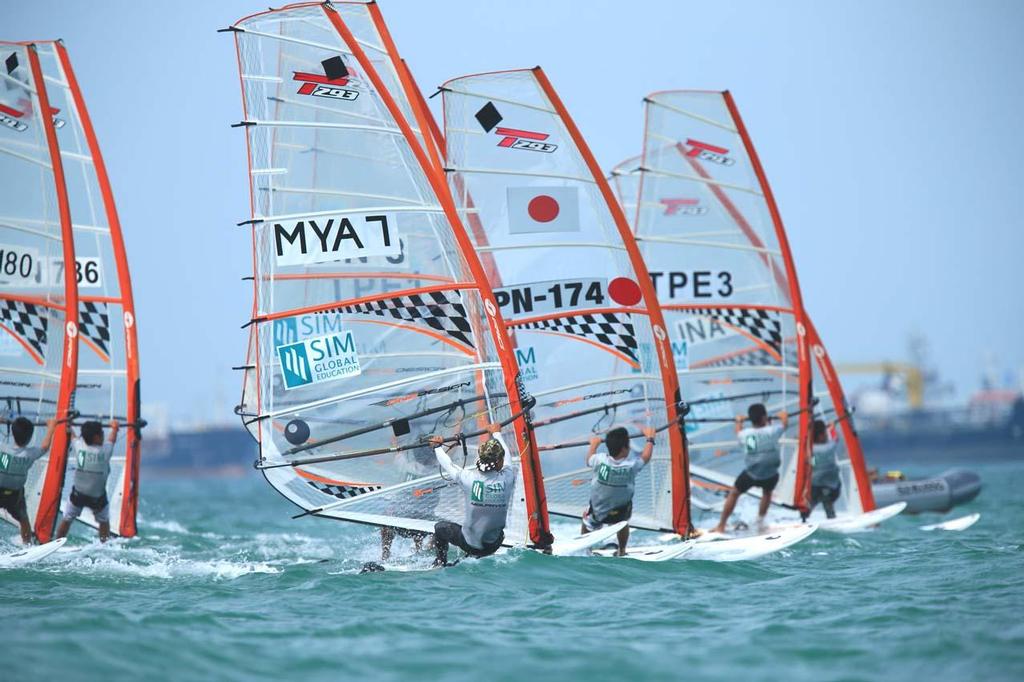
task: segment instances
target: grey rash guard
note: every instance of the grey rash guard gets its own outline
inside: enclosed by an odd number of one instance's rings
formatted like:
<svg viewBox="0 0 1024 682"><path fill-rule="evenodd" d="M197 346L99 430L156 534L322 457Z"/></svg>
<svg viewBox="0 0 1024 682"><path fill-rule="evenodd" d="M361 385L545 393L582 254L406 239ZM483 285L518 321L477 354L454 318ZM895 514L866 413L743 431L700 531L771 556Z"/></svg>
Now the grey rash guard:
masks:
<svg viewBox="0 0 1024 682"><path fill-rule="evenodd" d="M0 488L15 490L24 487L28 472L34 462L44 455L40 447L18 447L11 443L0 444Z"/></svg>
<svg viewBox="0 0 1024 682"><path fill-rule="evenodd" d="M89 497L98 497L105 493L107 480L110 470L110 461L113 451L113 444L105 442L102 446L88 445L79 437L72 443L72 458L74 475L73 480L73 487L80 493Z"/></svg>
<svg viewBox="0 0 1024 682"><path fill-rule="evenodd" d="M762 427L751 427L743 429L738 433L738 439L745 452L745 470L753 480L763 480L768 479L777 474L781 463L779 444L783 431L781 424L769 424Z"/></svg>
<svg viewBox="0 0 1024 682"><path fill-rule="evenodd" d="M597 519L604 519L610 511L630 503L634 497L636 475L644 468L645 462L633 452L620 460L613 459L608 453L596 453L589 458L588 465L593 469L590 497L590 504Z"/></svg>
<svg viewBox="0 0 1024 682"><path fill-rule="evenodd" d="M436 458L446 475L456 480L466 495L466 500L462 531L465 541L474 548L481 549L498 541L505 527L508 509L512 499L516 480L516 471L513 466L507 465L499 471L483 472L476 469L464 469L454 464L442 446L435 449ZM500 434L494 434L495 439L503 446L507 459L510 452Z"/></svg>
<svg viewBox="0 0 1024 682"><path fill-rule="evenodd" d="M836 489L840 487L840 478L836 452L838 440L831 440L827 443L815 443L812 450L813 462L812 486L824 487Z"/></svg>

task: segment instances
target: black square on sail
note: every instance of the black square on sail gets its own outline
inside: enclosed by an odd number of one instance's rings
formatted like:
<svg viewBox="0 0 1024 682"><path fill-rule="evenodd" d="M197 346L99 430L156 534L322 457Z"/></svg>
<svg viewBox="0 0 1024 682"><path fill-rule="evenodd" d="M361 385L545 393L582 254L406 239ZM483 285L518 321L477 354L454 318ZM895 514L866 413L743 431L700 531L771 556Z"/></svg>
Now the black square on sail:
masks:
<svg viewBox="0 0 1024 682"><path fill-rule="evenodd" d="M475 115L475 117L482 127L485 132L490 132L503 118L498 111L493 103L489 101Z"/></svg>
<svg viewBox="0 0 1024 682"><path fill-rule="evenodd" d="M335 56L321 61L326 77L331 80L336 80L348 76L349 72L340 56Z"/></svg>

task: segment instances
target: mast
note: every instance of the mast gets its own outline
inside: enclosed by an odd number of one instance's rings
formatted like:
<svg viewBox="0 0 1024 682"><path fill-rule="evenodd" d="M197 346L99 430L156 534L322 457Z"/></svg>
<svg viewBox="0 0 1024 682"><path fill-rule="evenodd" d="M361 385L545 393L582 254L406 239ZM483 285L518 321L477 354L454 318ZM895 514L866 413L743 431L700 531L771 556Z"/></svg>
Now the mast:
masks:
<svg viewBox="0 0 1024 682"><path fill-rule="evenodd" d="M27 51L32 79L39 105L37 115L45 134L56 191L65 274L74 271L76 261L70 208L61 156L52 116L41 112L50 112L51 108L36 46L28 44ZM69 435L69 428L57 426L53 437L41 498L34 525L36 535L40 542L48 542L53 536L65 475ZM64 334L60 386L56 412L57 416L67 415L73 404L73 394L77 380L78 358L78 291L76 278L64 276Z"/></svg>

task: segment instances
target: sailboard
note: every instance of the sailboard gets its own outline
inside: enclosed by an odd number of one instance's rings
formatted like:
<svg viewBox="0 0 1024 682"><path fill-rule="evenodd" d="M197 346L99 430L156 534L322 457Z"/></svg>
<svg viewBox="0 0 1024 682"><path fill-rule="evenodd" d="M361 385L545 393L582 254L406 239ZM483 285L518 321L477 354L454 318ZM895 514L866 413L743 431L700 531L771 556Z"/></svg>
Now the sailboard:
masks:
<svg viewBox="0 0 1024 682"><path fill-rule="evenodd" d="M488 423L501 423L519 477L506 531L506 542L546 547L551 541L537 450L525 418L531 400L520 378L501 312L435 160L437 152L403 89L401 65L371 3L301 3L248 16L231 26L237 48L247 148L251 217L240 223L251 230L253 253L253 296L241 403L236 411L260 445L257 465L270 485L308 515L429 533L438 519L461 521L464 496L458 486L442 478L425 437L435 433L460 444L452 453L456 464L471 465Z"/></svg>
<svg viewBox="0 0 1024 682"><path fill-rule="evenodd" d="M631 527L686 533L690 527L685 443L680 426L680 396L664 323L649 276L627 222L585 141L542 69L538 68L477 74L449 80L442 85L444 170L514 341L515 353L524 384L537 400L531 424L539 444L550 513L579 519L588 507L592 473L584 459L590 438L622 425L642 446L641 428L653 427L659 432L651 463L637 475Z"/></svg>
<svg viewBox="0 0 1024 682"><path fill-rule="evenodd" d="M116 419L121 427L114 447L107 484L111 534L124 537L136 536L142 432L141 399L136 317L127 255L113 193L95 131L67 50L61 41L35 43L50 104L59 111L60 125L55 126L70 209L75 251L74 267L64 270L60 265L52 276L59 280L71 272L78 288L78 368L74 391L75 427L91 420L103 423L105 439L109 436L109 422ZM91 509L84 509L80 521L94 528L98 526ZM70 493L70 484L63 487Z"/></svg>
<svg viewBox="0 0 1024 682"><path fill-rule="evenodd" d="M919 530L928 531L940 530L947 531L962 531L967 529L974 525L981 517L980 512L967 515L939 523L921 526Z"/></svg>
<svg viewBox="0 0 1024 682"><path fill-rule="evenodd" d="M0 556L0 569L14 568L30 564L43 559L60 550L68 538L61 538L39 545L34 545L6 554Z"/></svg>
<svg viewBox="0 0 1024 682"><path fill-rule="evenodd" d="M76 280L59 276L76 262L69 193L65 177L65 159L59 147L57 126L64 122L67 112L57 111L49 96L37 45L4 42L0 44L0 192L0 402L8 423L2 428L6 446L13 445L9 421L22 416L36 423L33 445L40 445L48 420L59 420L48 455L33 464L25 485L26 506L36 535L43 543L51 538L57 518L68 446L68 432L63 422L71 417L78 362L78 292ZM0 517L16 525L15 520L2 511Z"/></svg>
<svg viewBox="0 0 1024 682"><path fill-rule="evenodd" d="M791 420L781 442L780 481L773 494L774 516L787 509L807 509L810 500L812 423L817 417L831 422L843 487L837 513L854 515L874 510L874 503L852 417L828 355L803 306L797 274L782 221L763 169L729 92L671 91L655 93L646 98L643 156L620 163L610 174L622 204L634 208L633 226L664 311L681 387L692 409L687 421L694 505L704 525L716 521L722 499L744 466L743 453L734 433L734 419L756 401L765 404L770 414L785 412ZM740 513L752 507L741 500ZM745 499L756 500L756 488Z"/></svg>

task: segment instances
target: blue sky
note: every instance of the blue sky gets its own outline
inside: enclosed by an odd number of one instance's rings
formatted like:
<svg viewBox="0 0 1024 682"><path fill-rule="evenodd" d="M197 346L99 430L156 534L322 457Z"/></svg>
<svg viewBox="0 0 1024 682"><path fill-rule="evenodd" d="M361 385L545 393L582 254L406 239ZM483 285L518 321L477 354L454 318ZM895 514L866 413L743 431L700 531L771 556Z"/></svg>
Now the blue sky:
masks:
<svg viewBox="0 0 1024 682"><path fill-rule="evenodd" d="M380 5L401 50L426 91L456 74L542 64L605 168L640 150L642 97L650 91L678 88L731 89L768 173L788 231L806 303L833 357L842 362L903 358L911 331L926 334L940 370L965 393L976 387L986 356L1015 372L1024 366L1024 285L1021 186L1024 181L1024 138L1019 121L1024 107L1024 4L1008 1L800 2L479 2L381 0ZM178 420L226 420L239 394L239 376L229 368L242 361L251 289L239 279L249 273L248 234L233 224L248 216L243 134L228 127L242 115L232 40L215 30L265 6L255 2L4 1L0 39L65 39L100 139L124 224L137 301L145 401L164 403Z"/></svg>

